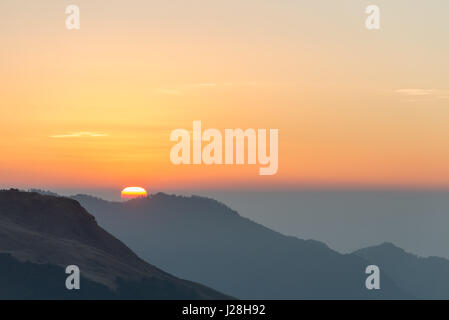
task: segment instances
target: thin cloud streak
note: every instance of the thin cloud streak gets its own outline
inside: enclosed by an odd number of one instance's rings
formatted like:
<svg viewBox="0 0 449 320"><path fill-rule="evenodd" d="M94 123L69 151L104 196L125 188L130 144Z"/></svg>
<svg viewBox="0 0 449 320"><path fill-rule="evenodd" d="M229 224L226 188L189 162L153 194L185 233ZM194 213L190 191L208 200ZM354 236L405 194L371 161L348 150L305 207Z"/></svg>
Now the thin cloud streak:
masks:
<svg viewBox="0 0 449 320"><path fill-rule="evenodd" d="M412 102L425 100L432 99L447 99L449 96L449 91L447 90L429 89L398 89L393 91L395 92L393 93L403 96L410 97L411 99L407 101Z"/></svg>
<svg viewBox="0 0 449 320"><path fill-rule="evenodd" d="M395 90L395 92L401 94L411 96L424 96L436 94L437 90L431 89L397 89L399 90Z"/></svg>

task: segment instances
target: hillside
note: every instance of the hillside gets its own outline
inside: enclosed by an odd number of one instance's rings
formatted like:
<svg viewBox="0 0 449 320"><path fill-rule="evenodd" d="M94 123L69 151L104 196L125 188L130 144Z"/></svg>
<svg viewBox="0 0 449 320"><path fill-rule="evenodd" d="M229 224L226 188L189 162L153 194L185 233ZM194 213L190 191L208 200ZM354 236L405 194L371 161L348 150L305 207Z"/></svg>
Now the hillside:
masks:
<svg viewBox="0 0 449 320"><path fill-rule="evenodd" d="M0 296L8 296L8 292L23 292L17 298L39 298L47 296L66 298L65 281L64 267L75 264L80 268L82 277L88 280L84 284L79 294L89 298L100 298L173 299L222 299L228 297L201 285L176 278L142 260L126 246L99 226L94 217L90 214L76 201L68 198L44 195L16 190L2 190L0 194L0 257L4 263L1 267L12 266L0 273ZM32 282L40 278L49 280L42 282L49 284L39 288L33 287L39 282ZM62 294L60 290L54 291L54 279L58 279L59 286L64 289ZM87 292L89 287L97 288L97 294ZM29 286L26 278L26 274L33 275Z"/></svg>
<svg viewBox="0 0 449 320"><path fill-rule="evenodd" d="M382 274L382 290L367 291L364 285L366 276L365 269L370 263L363 258L355 255L344 255L332 250L318 241L306 240L285 236L241 216L236 212L215 200L198 197L183 197L159 193L146 198L136 199L125 202L110 202L84 195L73 196L98 219L99 223L123 241L142 257L175 275L208 285L239 298L248 299L379 299L412 298L409 294L398 288L388 275Z"/></svg>
<svg viewBox="0 0 449 320"><path fill-rule="evenodd" d="M372 262L376 264L387 274L394 279L398 286L420 299L449 299L449 260L437 257L421 257L407 252L390 243L383 243L383 244L362 249L354 252L354 254Z"/></svg>

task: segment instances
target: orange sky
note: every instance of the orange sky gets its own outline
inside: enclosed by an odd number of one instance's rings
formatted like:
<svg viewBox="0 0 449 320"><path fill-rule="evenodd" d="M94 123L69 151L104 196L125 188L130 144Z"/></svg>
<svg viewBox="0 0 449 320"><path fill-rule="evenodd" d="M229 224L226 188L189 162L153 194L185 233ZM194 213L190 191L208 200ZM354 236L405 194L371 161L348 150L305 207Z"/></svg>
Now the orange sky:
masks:
<svg viewBox="0 0 449 320"><path fill-rule="evenodd" d="M134 0L126 2L72 1L81 8L81 29L75 32L65 29L64 1L29 2L6 0L0 3L0 141L0 185L24 187L59 186L114 187L139 185L178 189L198 186L212 188L240 186L268 188L304 185L385 185L439 187L449 187L449 64L448 21L444 13L449 11L449 3L434 1L378 1L382 11L381 30L372 32L364 29L364 2L344 1L303 2L277 1L270 3L250 0L221 2L179 1L152 3ZM201 120L204 128L272 128L279 129L279 170L275 176L258 176L258 166L174 166L169 159L171 131L178 128L192 129L192 120Z"/></svg>

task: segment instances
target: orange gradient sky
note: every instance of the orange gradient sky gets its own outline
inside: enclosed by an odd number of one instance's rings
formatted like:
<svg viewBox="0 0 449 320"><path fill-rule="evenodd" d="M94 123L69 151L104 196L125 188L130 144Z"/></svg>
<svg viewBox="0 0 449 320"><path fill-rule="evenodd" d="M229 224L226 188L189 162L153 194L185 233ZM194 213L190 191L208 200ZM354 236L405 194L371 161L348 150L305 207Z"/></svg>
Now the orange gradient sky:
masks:
<svg viewBox="0 0 449 320"><path fill-rule="evenodd" d="M449 3L445 1L375 1L381 8L381 31L369 31L364 28L365 8L371 1L179 1L70 1L81 9L81 30L70 31L65 28L65 2L4 0L0 4L0 148L0 185L23 187L115 187L139 185L157 188L225 187L290 188L302 185L341 185L449 187L449 43L447 39L449 27ZM169 141L170 132L178 127L192 130L192 120L201 120L204 128L279 128L279 170L275 176L258 176L258 166L173 166L168 155L174 143Z"/></svg>

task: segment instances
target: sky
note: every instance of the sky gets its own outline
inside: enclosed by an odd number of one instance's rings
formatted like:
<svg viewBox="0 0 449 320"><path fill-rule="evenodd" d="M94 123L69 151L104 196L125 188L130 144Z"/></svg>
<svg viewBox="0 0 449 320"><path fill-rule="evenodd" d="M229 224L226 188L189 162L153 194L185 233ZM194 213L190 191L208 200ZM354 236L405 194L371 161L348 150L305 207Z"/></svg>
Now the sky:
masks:
<svg viewBox="0 0 449 320"><path fill-rule="evenodd" d="M0 126L0 187L38 188L121 188L127 186L143 186L150 189L236 189L292 189L302 186L373 186L425 188L447 188L449 184L449 131L447 127L449 115L449 19L449 4L446 0L296 1L229 0L225 1L153 1L45 0L41 1L1 0L0 5ZM170 132L178 128L192 130L193 120L201 120L204 128L279 129L279 169L276 175L259 176L258 165L172 165L169 156L174 142L169 140ZM366 5L378 4L381 14L380 30L365 29ZM80 7L81 30L67 30L65 8L70 3Z"/></svg>

